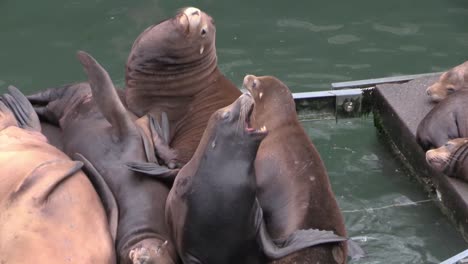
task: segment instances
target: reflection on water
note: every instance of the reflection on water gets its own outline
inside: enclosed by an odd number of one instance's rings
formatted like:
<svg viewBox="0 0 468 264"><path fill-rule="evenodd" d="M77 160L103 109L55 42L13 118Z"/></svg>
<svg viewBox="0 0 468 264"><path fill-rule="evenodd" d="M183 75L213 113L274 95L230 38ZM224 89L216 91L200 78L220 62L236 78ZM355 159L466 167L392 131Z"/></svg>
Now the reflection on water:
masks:
<svg viewBox="0 0 468 264"><path fill-rule="evenodd" d="M437 263L464 250L466 246L459 233L453 228L451 224L422 190L421 186L406 175L401 169L397 160L378 137L371 118L342 120L337 123L333 121L320 121L304 122L303 125L317 147L327 167L334 191L344 215L349 235L361 245L368 254L369 257L352 263ZM358 134L360 140L349 140Z"/></svg>

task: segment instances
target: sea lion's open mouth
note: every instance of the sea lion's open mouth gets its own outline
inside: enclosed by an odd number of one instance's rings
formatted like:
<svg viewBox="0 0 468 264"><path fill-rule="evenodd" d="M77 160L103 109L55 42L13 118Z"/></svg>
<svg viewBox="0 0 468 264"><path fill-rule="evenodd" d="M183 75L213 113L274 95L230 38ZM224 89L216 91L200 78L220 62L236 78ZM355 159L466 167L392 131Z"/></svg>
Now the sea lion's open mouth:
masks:
<svg viewBox="0 0 468 264"><path fill-rule="evenodd" d="M256 129L252 127L251 120L251 116L252 116L255 105L252 101L248 107L247 105L248 109L247 114L246 113L245 120L245 124L246 132L250 134L266 135L268 131L267 130L265 126L263 126L259 129ZM250 94L247 93L246 95L250 97L253 100Z"/></svg>

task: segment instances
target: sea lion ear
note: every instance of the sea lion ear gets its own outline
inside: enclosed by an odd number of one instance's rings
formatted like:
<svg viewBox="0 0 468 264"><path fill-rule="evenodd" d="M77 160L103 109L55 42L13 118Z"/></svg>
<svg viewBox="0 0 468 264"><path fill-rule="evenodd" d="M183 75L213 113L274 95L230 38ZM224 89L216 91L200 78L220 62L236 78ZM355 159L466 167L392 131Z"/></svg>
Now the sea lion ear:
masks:
<svg viewBox="0 0 468 264"><path fill-rule="evenodd" d="M83 66L88 78L89 83L92 90L92 94L97 106L105 117L116 131L118 139L121 140L130 135L138 135L138 131L135 125L129 116L116 91L112 81L108 73L91 55L83 51L78 51L77 57Z"/></svg>

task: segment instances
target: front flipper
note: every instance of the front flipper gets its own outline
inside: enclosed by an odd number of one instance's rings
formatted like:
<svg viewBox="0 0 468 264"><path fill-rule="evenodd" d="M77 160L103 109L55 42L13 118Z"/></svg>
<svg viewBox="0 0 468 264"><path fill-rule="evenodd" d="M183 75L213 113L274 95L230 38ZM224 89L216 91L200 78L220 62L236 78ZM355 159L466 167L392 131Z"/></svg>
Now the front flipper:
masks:
<svg viewBox="0 0 468 264"><path fill-rule="evenodd" d="M162 166L155 163L141 162L127 162L125 165L129 170L139 172L144 174L156 178L154 179L165 180L172 182L174 181L179 171L179 169L170 169L165 166Z"/></svg>
<svg viewBox="0 0 468 264"><path fill-rule="evenodd" d="M177 164L175 163L176 157L175 151L169 147L170 131L168 118L166 112L162 112L161 117L161 126L159 123L153 116L149 115L150 125L150 129L156 154L168 167L168 168L172 169L176 168Z"/></svg>
<svg viewBox="0 0 468 264"><path fill-rule="evenodd" d="M59 125L59 121L63 114L66 108L70 108L73 103L75 103L76 99L83 94L87 92L81 84L68 84L61 87L55 88L51 88L25 97L32 103L32 104L35 111L41 120L46 121L52 124L57 126Z"/></svg>
<svg viewBox="0 0 468 264"><path fill-rule="evenodd" d="M259 230L257 236L258 241L266 256L271 259L278 259L300 250L313 246L326 243L347 241L347 238L336 235L331 231L327 231L314 229L298 230L293 233L287 238L283 240L272 240L267 230L263 217L262 210L257 199L256 204L256 222L259 226Z"/></svg>
<svg viewBox="0 0 468 264"><path fill-rule="evenodd" d="M8 107L12 110L21 128L33 131L41 132L41 127L38 116L35 112L33 107L26 97L14 86L9 86L8 89L9 93L2 96L2 100L7 103Z"/></svg>
<svg viewBox="0 0 468 264"><path fill-rule="evenodd" d="M91 87L93 97L100 111L106 119L112 126L115 130L117 134L117 138L120 140L126 139L130 135L138 136L138 130L128 114L118 95L111 79L107 71L89 54L80 50L77 54L77 58L81 62L88 77L88 81Z"/></svg>
<svg viewBox="0 0 468 264"><path fill-rule="evenodd" d="M83 169L86 174L96 190L104 206L108 220L110 232L112 237L115 243L117 233L118 221L118 205L114 196L111 190L102 176L93 165L93 164L82 155L76 152L73 157L76 160L80 160L84 165Z"/></svg>

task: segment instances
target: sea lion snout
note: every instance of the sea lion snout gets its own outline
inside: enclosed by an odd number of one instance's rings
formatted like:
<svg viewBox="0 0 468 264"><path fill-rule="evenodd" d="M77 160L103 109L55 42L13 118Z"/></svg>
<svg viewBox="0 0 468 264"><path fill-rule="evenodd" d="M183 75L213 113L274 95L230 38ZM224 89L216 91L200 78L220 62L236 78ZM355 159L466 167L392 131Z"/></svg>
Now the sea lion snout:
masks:
<svg viewBox="0 0 468 264"><path fill-rule="evenodd" d="M188 7L181 13L183 14L180 18L179 20L181 24L188 27L189 32L192 32L197 31L201 23L202 19L202 14L200 9L193 7Z"/></svg>
<svg viewBox="0 0 468 264"><path fill-rule="evenodd" d="M439 171L443 171L443 170L446 166L447 165L450 154L446 151L440 148L438 149L432 149L426 152L426 160L429 165L433 168Z"/></svg>
<svg viewBox="0 0 468 264"><path fill-rule="evenodd" d="M168 250L168 241L161 243L161 241L154 239L145 239L137 244L129 251L128 256L131 261L131 263L136 264L175 264L175 263L170 254Z"/></svg>

